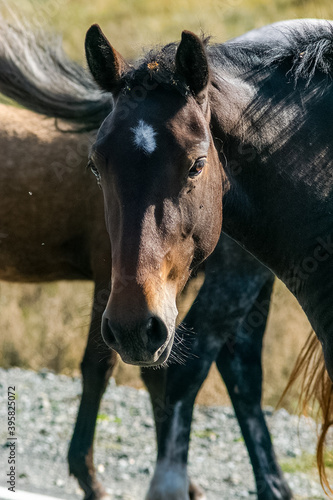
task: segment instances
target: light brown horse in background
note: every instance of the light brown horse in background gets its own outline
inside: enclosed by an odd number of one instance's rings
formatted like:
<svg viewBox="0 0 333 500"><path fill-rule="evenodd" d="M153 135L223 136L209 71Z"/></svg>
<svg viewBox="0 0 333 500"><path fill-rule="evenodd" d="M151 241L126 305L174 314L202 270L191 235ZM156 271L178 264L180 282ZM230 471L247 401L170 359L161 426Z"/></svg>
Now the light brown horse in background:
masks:
<svg viewBox="0 0 333 500"><path fill-rule="evenodd" d="M0 174L0 231L1 235L0 252L0 280L37 283L58 280L94 280L95 284L93 309L87 346L81 367L84 381L83 393L69 458L71 472L76 476L88 496L94 490L96 498L103 493L96 481L92 460L92 444L99 403L115 364L117 354L105 348L100 340L100 320L109 294L110 250L104 223L103 203L100 191L91 174L85 167L90 140L90 134L64 133L56 129L53 122L26 110L0 105L0 144L2 155Z"/></svg>

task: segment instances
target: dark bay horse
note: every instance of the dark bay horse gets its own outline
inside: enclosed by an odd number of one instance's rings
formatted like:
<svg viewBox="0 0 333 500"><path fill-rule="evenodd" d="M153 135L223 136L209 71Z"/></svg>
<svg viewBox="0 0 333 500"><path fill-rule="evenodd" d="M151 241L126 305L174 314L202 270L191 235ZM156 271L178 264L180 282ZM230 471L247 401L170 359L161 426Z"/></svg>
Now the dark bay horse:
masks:
<svg viewBox="0 0 333 500"><path fill-rule="evenodd" d="M332 410L333 347L332 268L333 183L332 176L333 90L331 78L333 71L333 25L328 21L302 20L276 24L221 45L209 45L191 32L183 31L181 42L153 50L134 65L129 65L109 43L97 25L90 27L86 39L87 60L93 76L101 88L113 94L115 101L114 108L100 128L92 150L90 164L102 188L105 203L106 221L112 249L112 283L118 293L111 292L103 318L102 333L105 342L126 361L144 366L159 365L167 361L174 339L176 311L176 298L193 270L213 251L219 239L222 221L224 230L280 277L300 302L322 345L327 371L330 377L319 392L324 414L323 437L331 420ZM128 286L120 290L118 284L123 276L130 276ZM180 418L181 406L175 405L176 418Z"/></svg>
<svg viewBox="0 0 333 500"><path fill-rule="evenodd" d="M116 361L116 355L99 342L102 315L108 299L111 262L110 240L105 228L102 193L85 168L88 152L96 134L95 130L112 108L111 94L101 94L83 69L67 59L56 43L50 46L48 41L2 23L0 29L0 91L30 109L49 116L66 119L55 127L53 122L28 111L0 105L0 140L2 155L0 174L0 211L1 215L0 278L8 281L39 282L63 279L95 280L93 310L87 346L82 364L83 394L68 457L70 470L78 479L85 492L85 500L105 498L105 492L97 481L93 464L93 437L99 403ZM180 330L174 352L175 359L188 357L185 365L172 365L166 370L143 369L142 376L148 387L153 402L159 442L159 459L148 498L186 499L190 493L192 499L204 498L199 489L187 479L186 464L191 415L195 396L214 359L228 388L250 455L261 500L288 499L292 497L277 463L261 408L261 350L273 281L272 274L230 239L223 237L219 242L213 255L207 260L205 284L186 319L187 328L199 333L189 337ZM120 274L115 289L119 295L133 278L129 275ZM161 403L165 392L168 405ZM81 132L68 131L73 126ZM178 483L166 480L173 476ZM170 446L176 439L179 446ZM193 354L188 356L189 347Z"/></svg>

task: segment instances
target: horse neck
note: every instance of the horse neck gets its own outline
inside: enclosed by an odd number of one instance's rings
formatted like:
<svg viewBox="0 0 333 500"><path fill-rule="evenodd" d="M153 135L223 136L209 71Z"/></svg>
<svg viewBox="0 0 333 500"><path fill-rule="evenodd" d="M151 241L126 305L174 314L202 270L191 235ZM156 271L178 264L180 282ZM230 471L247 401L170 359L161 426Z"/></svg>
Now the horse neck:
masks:
<svg viewBox="0 0 333 500"><path fill-rule="evenodd" d="M318 250L321 240L329 247L332 222L331 210L333 197L328 137L333 137L333 113L329 112L333 107L332 99L328 93L313 104L302 102L298 93L292 94L289 85L285 96L281 96L271 111L267 108L268 116L255 127L255 117L248 116L259 89L250 89L241 78L227 79L229 86L215 85L211 93L212 128L213 134L223 145L223 151L220 156L228 179L223 202L223 230L253 254L273 271L299 299L309 316L313 316L309 296L316 302L314 295L317 286L325 275L333 273L330 258L320 261L324 249ZM285 86L285 73L281 73L271 86L272 95ZM310 277L304 279L304 268L309 270ZM311 143L313 136L317 139Z"/></svg>

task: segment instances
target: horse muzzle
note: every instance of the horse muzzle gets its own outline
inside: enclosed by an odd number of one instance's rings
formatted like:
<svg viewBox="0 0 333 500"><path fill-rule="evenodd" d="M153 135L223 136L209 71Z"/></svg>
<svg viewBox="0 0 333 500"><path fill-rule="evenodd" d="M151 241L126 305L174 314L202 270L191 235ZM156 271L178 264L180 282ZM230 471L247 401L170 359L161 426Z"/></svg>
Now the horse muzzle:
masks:
<svg viewBox="0 0 333 500"><path fill-rule="evenodd" d="M109 347L117 352L125 363L142 366L157 366L163 364L167 359L171 351L173 340L173 335L169 335L169 329L163 320L155 315L150 316L132 325L121 324L110 319L104 313L102 321L102 338Z"/></svg>

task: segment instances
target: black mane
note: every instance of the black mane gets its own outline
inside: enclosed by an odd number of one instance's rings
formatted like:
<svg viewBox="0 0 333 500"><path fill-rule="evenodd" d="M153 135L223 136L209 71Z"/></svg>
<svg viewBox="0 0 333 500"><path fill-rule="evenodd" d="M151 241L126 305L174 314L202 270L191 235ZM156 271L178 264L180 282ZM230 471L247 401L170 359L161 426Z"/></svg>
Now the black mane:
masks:
<svg viewBox="0 0 333 500"><path fill-rule="evenodd" d="M145 81L149 86L154 84L154 83L178 92L184 96L189 96L191 92L186 82L176 71L175 62L176 52L180 42L173 42L163 46L158 46L150 50L139 60L132 64L130 71L123 76L122 83L123 92L127 93L131 91L136 87L140 87ZM206 47L210 39L202 36L202 41Z"/></svg>
<svg viewBox="0 0 333 500"><path fill-rule="evenodd" d="M299 80L303 80L308 87L316 73L330 76L333 72L333 25L328 21L319 21L303 20L292 22L283 22L253 31L253 36L245 35L221 44L210 44L208 37L202 36L202 41L206 47L212 70L232 69L238 73L248 73L249 78L259 74L261 79L271 74L272 68L284 66L286 70L286 77L296 85ZM122 91L126 94L139 87L146 81L150 86L155 83L176 91L185 96L190 95L190 89L184 80L177 74L175 66L175 57L179 42L175 42L162 46L158 46L149 50L146 54L131 65L131 69L122 77Z"/></svg>
<svg viewBox="0 0 333 500"><path fill-rule="evenodd" d="M317 72L323 75L331 75L333 71L333 25L330 21L310 20L302 20L300 21L290 21L277 23L254 31L225 43L211 48L213 59L221 65L224 58L226 66L231 65L245 71L249 70L253 74L259 71L266 73L271 71L273 67L286 66L288 79L293 79L296 85L299 79L306 81L306 86L308 86Z"/></svg>
<svg viewBox="0 0 333 500"><path fill-rule="evenodd" d="M299 78L306 80L308 85L317 71L328 76L333 70L333 26L328 22L326 22L314 31L310 23L305 23L302 31L296 31L291 30L283 35L288 43L275 47L266 56L265 65L268 67L274 64L278 64L287 60L291 62L290 72L296 83Z"/></svg>

